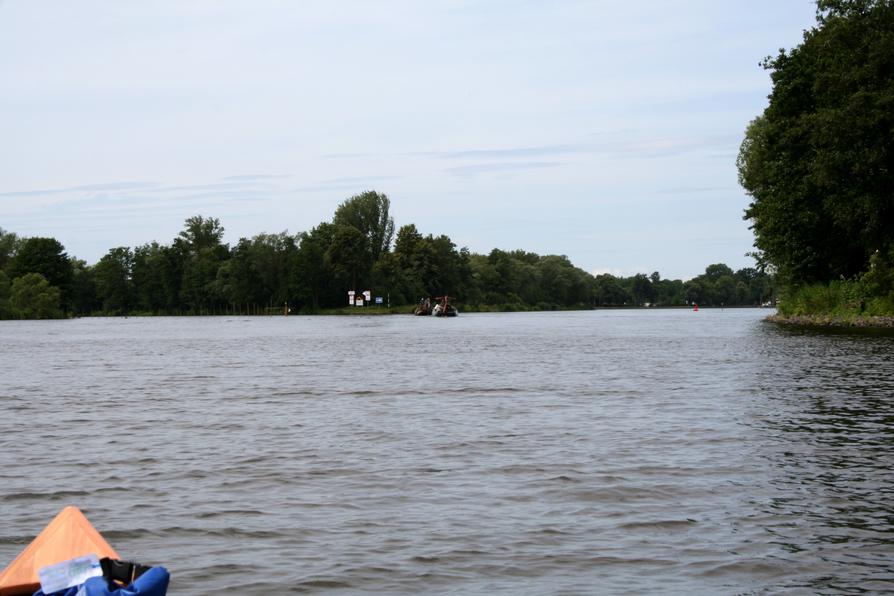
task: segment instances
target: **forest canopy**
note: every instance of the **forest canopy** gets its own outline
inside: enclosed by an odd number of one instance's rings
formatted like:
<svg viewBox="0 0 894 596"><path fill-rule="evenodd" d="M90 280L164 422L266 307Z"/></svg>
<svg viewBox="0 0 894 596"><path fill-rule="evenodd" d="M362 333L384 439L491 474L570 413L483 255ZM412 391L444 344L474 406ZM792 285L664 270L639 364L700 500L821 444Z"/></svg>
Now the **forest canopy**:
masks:
<svg viewBox="0 0 894 596"><path fill-rule="evenodd" d="M494 249L485 256L457 246L448 235L422 234L413 223L395 229L388 196L371 190L341 202L331 220L302 233L262 233L229 245L223 242L225 228L217 218L196 215L185 220L183 230L168 244L151 243L135 247L113 247L93 266L66 254L63 245L53 238L21 238L0 228L0 318L47 318L63 316L149 314L260 314L290 311L309 313L346 306L348 291L369 290L397 309L426 298L450 294L467 310L540 310L618 306L759 305L773 298L773 278L750 267L735 272L724 264L710 265L702 275L688 281L662 279L658 272L621 277L604 274L595 276L574 266L566 256Z"/></svg>

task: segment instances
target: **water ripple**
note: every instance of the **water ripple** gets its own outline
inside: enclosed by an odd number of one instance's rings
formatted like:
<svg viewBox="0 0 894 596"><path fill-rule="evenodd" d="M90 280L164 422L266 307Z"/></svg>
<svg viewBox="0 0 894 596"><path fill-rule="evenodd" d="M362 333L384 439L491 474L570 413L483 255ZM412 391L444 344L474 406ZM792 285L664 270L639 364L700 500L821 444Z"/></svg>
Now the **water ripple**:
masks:
<svg viewBox="0 0 894 596"><path fill-rule="evenodd" d="M736 310L691 312L682 310L464 315L443 324L411 317L115 319L0 323L0 504L0 566L12 559L63 505L78 504L123 556L171 568L174 593L526 593L857 593L894 591L894 338L888 336L809 333L762 323L763 311Z"/></svg>

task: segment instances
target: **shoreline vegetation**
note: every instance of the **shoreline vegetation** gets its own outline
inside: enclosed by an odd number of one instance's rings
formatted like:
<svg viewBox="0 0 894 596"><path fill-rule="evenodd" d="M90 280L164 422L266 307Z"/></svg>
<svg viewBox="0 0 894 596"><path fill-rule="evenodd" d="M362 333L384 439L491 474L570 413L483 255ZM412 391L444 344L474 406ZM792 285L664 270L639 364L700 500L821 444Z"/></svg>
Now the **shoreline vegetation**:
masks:
<svg viewBox="0 0 894 596"><path fill-rule="evenodd" d="M890 135L894 125L894 4L892 0L817 0L816 25L803 33L802 44L766 58L761 65L769 72L773 86L766 109L748 125L737 161L740 183L752 199L744 215L754 230L757 266L775 273L778 285L778 314L770 320L787 324L828 327L862 327L891 328L894 317L894 169L894 136Z"/></svg>
<svg viewBox="0 0 894 596"><path fill-rule="evenodd" d="M114 247L92 266L67 254L62 244L54 238L21 238L0 228L0 319L34 319L97 316L196 315L371 314L381 311L411 313L421 299L447 295L462 312L495 312L576 310L611 307L761 306L776 300L774 277L753 267L734 271L722 262L707 266L704 273L688 281L664 279L658 272L623 277L606 274L593 275L573 265L567 256L495 249L485 255L458 248L448 235L422 235L412 223L395 230L387 195L369 190L341 202L331 220L299 234L260 234L231 246L222 241L224 229L218 219L196 215L187 219L181 232L170 244L151 243L139 247ZM348 300L366 294L363 306L350 306Z"/></svg>
<svg viewBox="0 0 894 596"><path fill-rule="evenodd" d="M581 312L606 310L610 311L631 310L635 311L676 310L693 310L693 305L665 306L585 306L544 309L534 307L522 308L517 305L478 305L459 311L463 314L493 314L522 312L526 313ZM270 308L252 312L227 311L162 314L147 312L132 312L125 315L108 315L99 313L76 316L71 318L133 318L172 317L278 317L286 315L282 308ZM364 316L415 315L407 306L393 307L376 306L354 307L346 306L334 308L321 309L312 312L288 313L288 316L298 317L311 316ZM776 309L771 306L743 305L723 306L699 306L697 310L731 310L761 308L768 309ZM766 318L772 319L773 315Z"/></svg>

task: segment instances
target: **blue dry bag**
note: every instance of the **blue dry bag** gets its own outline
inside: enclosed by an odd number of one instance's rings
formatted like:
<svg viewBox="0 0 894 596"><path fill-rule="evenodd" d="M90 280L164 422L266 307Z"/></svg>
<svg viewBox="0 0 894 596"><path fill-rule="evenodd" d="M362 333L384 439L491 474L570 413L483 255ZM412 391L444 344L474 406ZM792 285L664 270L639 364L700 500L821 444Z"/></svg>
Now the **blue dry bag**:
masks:
<svg viewBox="0 0 894 596"><path fill-rule="evenodd" d="M103 577L92 577L80 586L74 586L62 591L54 592L48 595L41 590L37 591L33 596L166 596L170 575L164 567L151 567L126 587L121 587L110 589L108 581Z"/></svg>

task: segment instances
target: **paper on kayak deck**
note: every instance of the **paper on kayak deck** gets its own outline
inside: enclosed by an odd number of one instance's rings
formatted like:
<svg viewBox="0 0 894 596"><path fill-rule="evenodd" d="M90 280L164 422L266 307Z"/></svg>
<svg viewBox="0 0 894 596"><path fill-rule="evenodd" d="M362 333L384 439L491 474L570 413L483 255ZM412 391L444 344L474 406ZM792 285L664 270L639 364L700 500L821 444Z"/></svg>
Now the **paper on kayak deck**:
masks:
<svg viewBox="0 0 894 596"><path fill-rule="evenodd" d="M77 507L67 505L40 533L0 574L0 595L23 594L32 594L40 588L38 570L47 566L89 554L116 559L121 558L116 552L91 524Z"/></svg>
<svg viewBox="0 0 894 596"><path fill-rule="evenodd" d="M103 575L99 559L94 553L44 567L38 571L41 587L45 595L85 583L89 578Z"/></svg>

